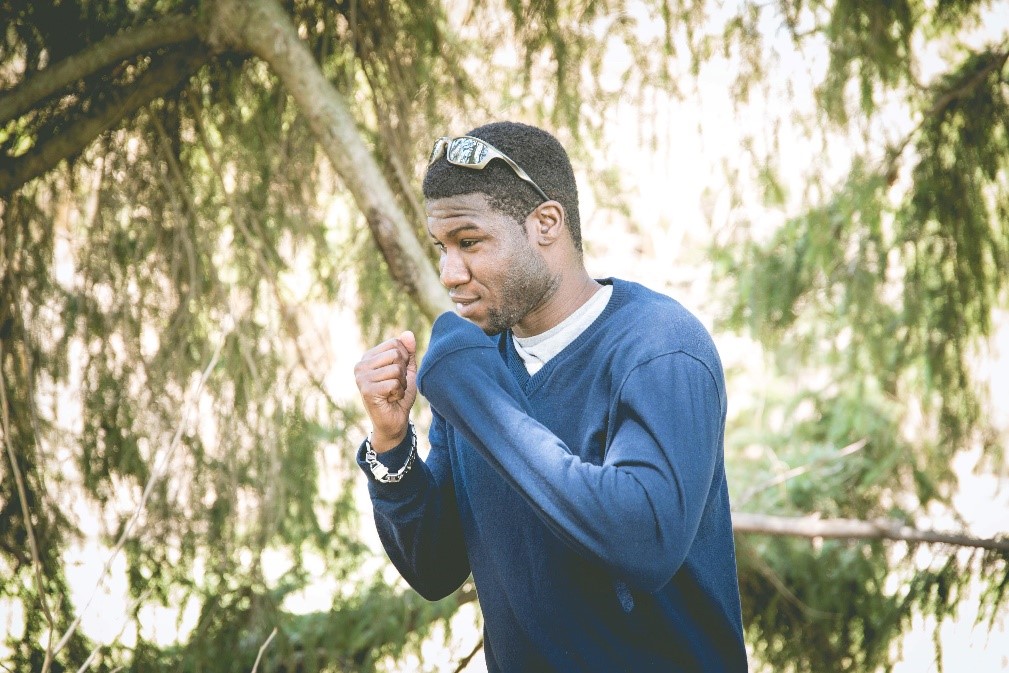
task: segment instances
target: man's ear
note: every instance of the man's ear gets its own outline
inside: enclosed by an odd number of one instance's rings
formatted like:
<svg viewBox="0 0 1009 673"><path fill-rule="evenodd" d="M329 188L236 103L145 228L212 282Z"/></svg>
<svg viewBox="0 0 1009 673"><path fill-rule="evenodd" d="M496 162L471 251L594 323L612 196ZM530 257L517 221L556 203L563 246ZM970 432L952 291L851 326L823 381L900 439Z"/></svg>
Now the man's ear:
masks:
<svg viewBox="0 0 1009 673"><path fill-rule="evenodd" d="M531 239L541 246L550 246L565 233L565 213L562 205L556 201L548 201L539 205L529 216L527 224L531 233Z"/></svg>

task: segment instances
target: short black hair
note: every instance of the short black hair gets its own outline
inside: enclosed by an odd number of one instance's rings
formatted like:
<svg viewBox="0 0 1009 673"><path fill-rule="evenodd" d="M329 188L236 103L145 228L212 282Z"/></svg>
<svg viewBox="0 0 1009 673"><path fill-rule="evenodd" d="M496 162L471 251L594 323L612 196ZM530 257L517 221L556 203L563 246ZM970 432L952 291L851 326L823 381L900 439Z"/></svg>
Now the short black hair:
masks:
<svg viewBox="0 0 1009 673"><path fill-rule="evenodd" d="M465 134L485 140L517 163L550 198L563 206L568 229L577 250L582 250L577 188L572 167L568 155L559 141L547 131L528 125L514 122L495 122L477 128ZM428 167L423 183L423 193L426 199L436 199L472 193L483 193L493 207L520 223L542 202L542 198L532 186L517 176L503 160L493 160L481 171L449 164L444 155Z"/></svg>

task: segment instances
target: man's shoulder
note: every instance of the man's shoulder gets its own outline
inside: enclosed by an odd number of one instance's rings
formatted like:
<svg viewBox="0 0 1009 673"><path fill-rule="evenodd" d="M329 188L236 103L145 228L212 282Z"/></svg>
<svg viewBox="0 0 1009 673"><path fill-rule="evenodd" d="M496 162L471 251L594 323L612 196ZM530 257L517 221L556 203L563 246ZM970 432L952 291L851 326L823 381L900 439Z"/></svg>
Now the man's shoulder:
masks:
<svg viewBox="0 0 1009 673"><path fill-rule="evenodd" d="M623 301L610 317L611 325L607 332L613 335L610 351L612 357L611 364L615 371L623 371L625 376L649 363L664 367L699 367L710 375L720 391L724 391L724 375L719 355L712 336L699 318L674 298L636 283L614 279L615 291L619 289L624 295Z"/></svg>
<svg viewBox="0 0 1009 673"><path fill-rule="evenodd" d="M713 340L709 332L698 317L674 298L631 281L613 279L615 290L624 294L624 299L613 313L614 323L625 327L626 337L646 348L669 352L682 351L698 356L716 353Z"/></svg>

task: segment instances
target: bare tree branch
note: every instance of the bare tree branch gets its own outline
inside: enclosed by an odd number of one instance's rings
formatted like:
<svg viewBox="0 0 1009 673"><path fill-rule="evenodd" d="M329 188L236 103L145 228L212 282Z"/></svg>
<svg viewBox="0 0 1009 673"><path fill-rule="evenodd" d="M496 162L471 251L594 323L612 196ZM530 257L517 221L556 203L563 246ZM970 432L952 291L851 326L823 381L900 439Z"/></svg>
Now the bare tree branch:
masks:
<svg viewBox="0 0 1009 673"><path fill-rule="evenodd" d="M189 16L171 16L162 20L131 28L89 46L80 52L46 68L10 89L0 93L0 126L16 118L32 108L35 104L78 80L101 70L120 61L154 49L197 39L197 24L194 18Z"/></svg>
<svg viewBox="0 0 1009 673"><path fill-rule="evenodd" d="M97 643L85 660L77 670L76 673L85 673L88 671L102 649L110 647L120 639L130 622L129 614L135 614L142 602L146 600L150 592L149 587L134 600L126 611L127 617L110 643Z"/></svg>
<svg viewBox="0 0 1009 673"><path fill-rule="evenodd" d="M290 18L276 0L216 0L212 34L208 36L208 42L217 48L235 48L250 51L267 62L297 103L314 134L366 218L373 237L388 264L391 275L428 317L432 318L453 308L396 197L373 156L364 142L344 99L326 78L316 60L298 34Z"/></svg>
<svg viewBox="0 0 1009 673"><path fill-rule="evenodd" d="M115 127L122 120L157 98L163 97L188 78L210 58L206 52L197 48L187 48L166 56L161 62L153 66L128 87L126 92L114 97L95 112L76 121L50 139L14 160L6 162L0 170L0 196L11 193L27 182L54 168L60 161L81 151L102 133Z"/></svg>
<svg viewBox="0 0 1009 673"><path fill-rule="evenodd" d="M276 635L278 630L275 626L265 641L260 647L253 667L250 673L257 673L260 662L264 652Z"/></svg>
<svg viewBox="0 0 1009 673"><path fill-rule="evenodd" d="M455 673L462 673L476 655L484 646L484 639L481 637L476 644L472 651L463 658L460 661L455 670Z"/></svg>
<svg viewBox="0 0 1009 673"><path fill-rule="evenodd" d="M1009 552L1009 538L978 538L969 535L917 529L895 520L821 519L815 516L793 517L734 512L732 516L733 532L811 538L856 539L884 539L898 541L919 542L978 548L997 551Z"/></svg>

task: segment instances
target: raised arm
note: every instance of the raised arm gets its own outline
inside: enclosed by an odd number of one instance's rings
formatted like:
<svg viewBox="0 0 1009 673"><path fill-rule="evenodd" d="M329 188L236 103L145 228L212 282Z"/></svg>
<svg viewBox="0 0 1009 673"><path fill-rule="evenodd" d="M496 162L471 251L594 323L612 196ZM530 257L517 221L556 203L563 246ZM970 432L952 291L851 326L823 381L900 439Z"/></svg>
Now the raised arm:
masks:
<svg viewBox="0 0 1009 673"><path fill-rule="evenodd" d="M446 314L436 324L436 334L419 378L420 389L436 410L472 444L532 506L548 526L577 551L610 567L617 576L644 590L653 591L665 585L682 564L694 538L711 489L721 450L724 403L719 382L703 363L682 352L663 354L641 364L628 373L614 402L613 417L617 420L603 465L584 462L531 415L526 398L489 340L459 319ZM443 347L435 351L436 337Z"/></svg>
<svg viewBox="0 0 1009 673"><path fill-rule="evenodd" d="M415 340L412 333L407 332L368 351L355 368L355 377L373 427L371 439L362 444L357 455L359 465L368 477L377 530L388 555L401 574L416 591L429 600L438 600L458 589L470 573L469 565L456 504L445 437L444 420L435 414L429 438L431 449L425 462L417 454L417 438L408 417L417 393L416 384ZM375 455L368 455L369 441Z"/></svg>

